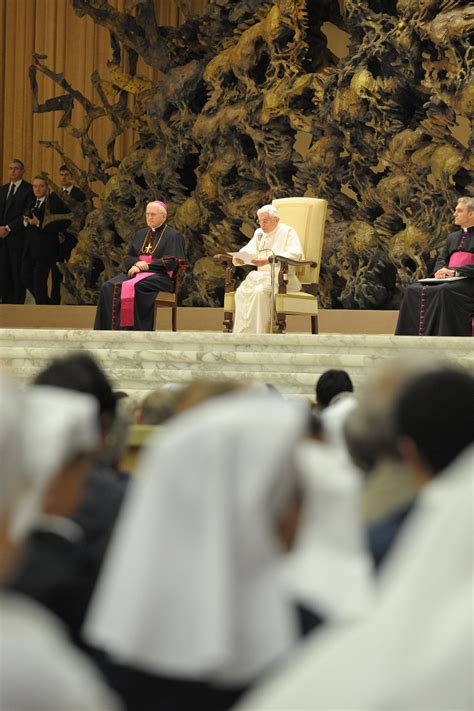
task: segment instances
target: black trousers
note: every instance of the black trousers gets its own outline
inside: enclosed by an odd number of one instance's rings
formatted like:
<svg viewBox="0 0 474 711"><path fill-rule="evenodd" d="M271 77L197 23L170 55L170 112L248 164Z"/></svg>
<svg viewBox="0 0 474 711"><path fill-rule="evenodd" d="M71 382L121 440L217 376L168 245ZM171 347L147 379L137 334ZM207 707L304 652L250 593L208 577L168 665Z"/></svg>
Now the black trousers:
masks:
<svg viewBox="0 0 474 711"><path fill-rule="evenodd" d="M2 245L1 271L0 277L2 282L2 297L3 303L18 304L23 304L25 300L26 290L21 277L23 246L17 248L9 243L8 238Z"/></svg>
<svg viewBox="0 0 474 711"><path fill-rule="evenodd" d="M48 278L53 262L52 258L41 256L41 258L34 259L28 254L24 256L21 273L22 280L25 287L31 292L34 297L36 304L50 304L51 302L48 293Z"/></svg>

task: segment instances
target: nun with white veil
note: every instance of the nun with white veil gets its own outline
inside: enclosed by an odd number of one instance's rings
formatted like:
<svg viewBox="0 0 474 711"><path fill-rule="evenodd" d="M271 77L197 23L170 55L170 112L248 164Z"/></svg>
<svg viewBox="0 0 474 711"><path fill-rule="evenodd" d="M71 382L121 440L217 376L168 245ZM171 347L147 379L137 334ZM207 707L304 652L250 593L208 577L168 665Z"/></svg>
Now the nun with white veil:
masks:
<svg viewBox="0 0 474 711"><path fill-rule="evenodd" d="M377 602L371 614L348 630L328 633L308 640L289 666L253 692L236 707L241 711L342 711L471 711L474 707L474 616L473 612L474 584L473 564L474 558L474 446L470 445L443 473L428 484L419 497L418 505L400 534L394 551L383 570Z"/></svg>
<svg viewBox="0 0 474 711"><path fill-rule="evenodd" d="M246 392L227 395L207 402L177 417L147 447L116 527L85 626L85 639L110 656L109 679L122 695L131 710L204 708L208 711L229 708L258 676L286 655L301 634L297 609L279 582L282 549L277 532L278 515L295 500L294 458L296 447L306 433L309 415L305 405L274 398L268 394Z"/></svg>
<svg viewBox="0 0 474 711"><path fill-rule="evenodd" d="M297 467L302 495L301 514L292 548L281 564L282 581L290 596L299 602L303 621L310 612L308 632L314 627L314 616L326 625L340 625L349 624L367 614L374 600L374 572L362 514L363 481L360 472L350 462L345 452L329 444L308 440L301 445L297 453Z"/></svg>
<svg viewBox="0 0 474 711"><path fill-rule="evenodd" d="M0 375L0 480L2 496L0 506L0 583L5 583L15 562L19 546L40 515L44 499L53 492L56 476L95 450L98 439L96 403L86 395L61 391L37 393L34 388L22 389L5 376ZM40 606L3 588L0 594L0 635L1 643L0 680L0 708L9 711L112 711L120 708L114 696L104 685L94 667L71 646L61 625ZM34 447L34 460L26 451Z"/></svg>

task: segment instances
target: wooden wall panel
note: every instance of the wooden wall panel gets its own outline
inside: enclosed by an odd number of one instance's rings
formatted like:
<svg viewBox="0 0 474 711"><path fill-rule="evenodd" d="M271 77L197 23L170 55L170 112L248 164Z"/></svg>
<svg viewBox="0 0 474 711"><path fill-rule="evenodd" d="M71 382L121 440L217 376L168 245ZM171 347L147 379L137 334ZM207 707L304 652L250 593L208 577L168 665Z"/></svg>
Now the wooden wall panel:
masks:
<svg viewBox="0 0 474 711"><path fill-rule="evenodd" d="M71 85L93 101L98 99L90 78L93 71L97 69L103 78L107 78L107 62L111 55L109 34L105 28L96 26L89 17L80 18L74 13L68 0L0 0L0 184L6 181L8 164L13 157L21 158L27 166L27 179L42 170L56 178L61 159L55 151L40 145L39 140L56 140L62 148L81 168L85 167L79 143L63 129L58 128L61 112L33 114L28 72L33 52L49 55L46 64L55 72L63 72ZM186 18L173 0L156 0L157 21L163 25L177 26ZM40 100L61 95L62 91L52 80L37 73ZM96 121L92 137L103 151L108 134L107 120ZM117 140L117 153L120 157L126 154L134 139L133 132L128 132ZM153 80L157 73L140 61L138 73ZM200 14L207 5L209 0L192 0L192 11ZM76 104L73 114L73 125L80 126L83 119L82 108ZM108 0L118 10L124 10L128 0Z"/></svg>

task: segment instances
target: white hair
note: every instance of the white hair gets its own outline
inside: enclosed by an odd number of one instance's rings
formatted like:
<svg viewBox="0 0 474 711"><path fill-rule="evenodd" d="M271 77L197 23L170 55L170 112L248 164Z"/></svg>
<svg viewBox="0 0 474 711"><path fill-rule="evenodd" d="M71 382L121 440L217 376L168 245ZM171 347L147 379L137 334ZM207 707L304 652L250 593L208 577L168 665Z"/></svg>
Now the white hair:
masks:
<svg viewBox="0 0 474 711"><path fill-rule="evenodd" d="M147 207L151 205L156 206L166 217L167 213L167 207L165 203L159 200L152 200L154 201L149 201L146 206Z"/></svg>
<svg viewBox="0 0 474 711"><path fill-rule="evenodd" d="M474 210L474 197L467 196L463 196L458 199L458 204L459 202L466 204L468 212L473 212Z"/></svg>
<svg viewBox="0 0 474 711"><path fill-rule="evenodd" d="M277 217L279 216L277 208L273 205L269 204L263 206L257 210L257 216L261 213L268 213L272 218Z"/></svg>

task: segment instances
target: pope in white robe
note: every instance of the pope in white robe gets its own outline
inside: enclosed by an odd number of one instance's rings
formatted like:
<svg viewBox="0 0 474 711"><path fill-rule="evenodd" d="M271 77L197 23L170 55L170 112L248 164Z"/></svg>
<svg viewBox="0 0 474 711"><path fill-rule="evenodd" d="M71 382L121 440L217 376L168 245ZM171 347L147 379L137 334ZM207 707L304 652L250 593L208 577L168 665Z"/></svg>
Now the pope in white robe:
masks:
<svg viewBox="0 0 474 711"><path fill-rule="evenodd" d="M269 256L279 255L298 260L304 259L303 251L299 237L293 228L280 222L277 209L272 205L265 205L256 212L260 226L255 232L251 240L240 252L256 256L249 262L257 266L257 271L251 271L235 292L235 300L234 333L249 333L256 334L272 332L271 322L272 308L272 266L269 262ZM301 285L294 272L294 268L289 267L288 276L288 291L301 291ZM277 290L280 265L276 264L274 268L273 293ZM248 261L234 256L233 263L238 266Z"/></svg>

